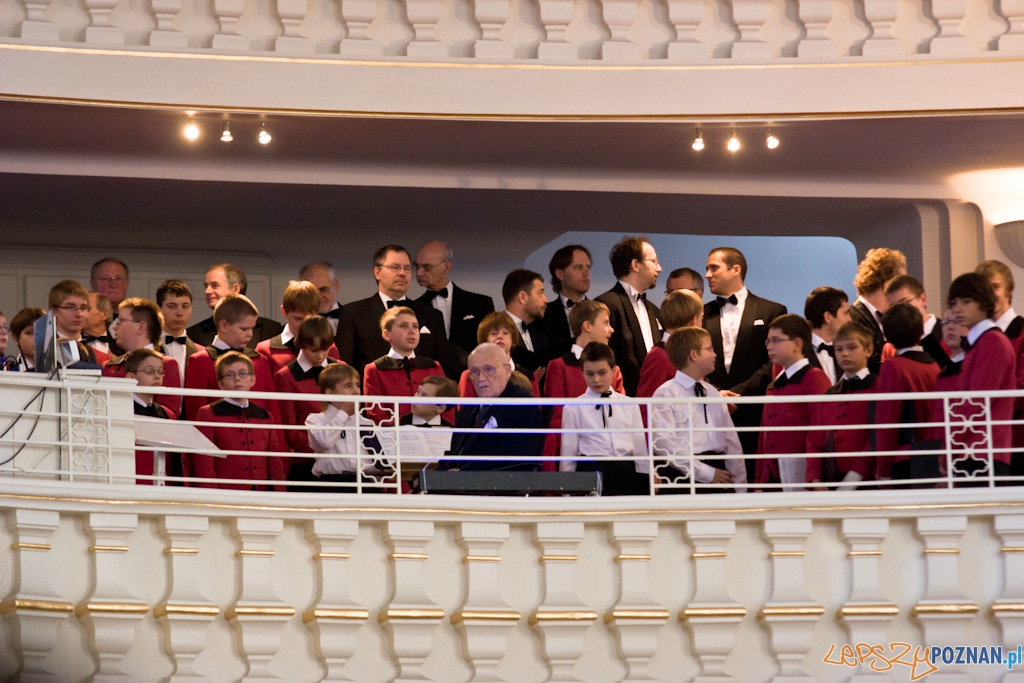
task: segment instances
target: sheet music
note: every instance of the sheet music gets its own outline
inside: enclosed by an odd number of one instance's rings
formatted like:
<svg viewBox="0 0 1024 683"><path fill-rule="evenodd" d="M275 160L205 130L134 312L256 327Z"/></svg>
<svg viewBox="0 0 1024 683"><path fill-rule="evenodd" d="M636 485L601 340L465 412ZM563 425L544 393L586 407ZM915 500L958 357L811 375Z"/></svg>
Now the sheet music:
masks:
<svg viewBox="0 0 1024 683"><path fill-rule="evenodd" d="M390 458L396 457L400 450L402 461L415 460L427 460L441 457L451 448L452 430L443 428L423 428L412 426L398 427L397 438L401 440L396 443L396 431L392 429L381 429L377 435L385 455Z"/></svg>

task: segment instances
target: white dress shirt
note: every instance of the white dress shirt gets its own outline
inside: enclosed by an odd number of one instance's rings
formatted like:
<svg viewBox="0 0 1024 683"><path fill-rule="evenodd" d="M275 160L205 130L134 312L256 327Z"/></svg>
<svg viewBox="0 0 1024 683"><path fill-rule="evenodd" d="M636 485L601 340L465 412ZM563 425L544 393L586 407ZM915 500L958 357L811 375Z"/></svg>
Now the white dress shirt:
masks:
<svg viewBox="0 0 1024 683"><path fill-rule="evenodd" d="M831 384L835 384L837 380L837 367L835 362L831 355L824 349L818 350L821 345L824 344L829 347L833 347L831 342L826 342L816 334L812 332L811 339L812 347L814 348L816 356L822 369L828 377Z"/></svg>
<svg viewBox="0 0 1024 683"><path fill-rule="evenodd" d="M1005 313L993 322L1005 333L1011 323L1011 322L1018 316L1011 305Z"/></svg>
<svg viewBox="0 0 1024 683"><path fill-rule="evenodd" d="M312 470L315 476L351 473L356 472L359 466L359 455L368 455L360 437L360 428L373 428L373 422L356 414L349 415L332 403L325 411L308 415L304 423L311 428L308 433L309 443L314 453L329 454L333 456L349 456L342 457L316 458ZM372 469L373 457L364 457L362 470Z"/></svg>
<svg viewBox="0 0 1024 683"><path fill-rule="evenodd" d="M531 352L535 351L532 339L524 321L520 318L506 310L506 312L513 321L522 338L525 347Z"/></svg>
<svg viewBox="0 0 1024 683"><path fill-rule="evenodd" d="M643 473L650 472L644 428L639 406L620 403L625 396L614 391L607 399L589 388L578 398L596 402L592 404L569 404L563 409L562 428L568 430L586 430L580 433L562 433L561 438L561 457L594 457L613 456L619 458L635 458L635 471ZM572 461L561 461L560 471L576 471L576 464Z"/></svg>
<svg viewBox="0 0 1024 683"><path fill-rule="evenodd" d="M749 291L745 286L735 293L737 304L732 304L727 302L720 307L720 323L723 347L723 359L726 372L730 371L735 351L738 334Z"/></svg>
<svg viewBox="0 0 1024 683"><path fill-rule="evenodd" d="M641 331L647 352L649 352L655 343L653 337L651 329L650 318L645 303L639 299L640 292L627 282L619 280L619 282L626 292L629 297Z"/></svg>
<svg viewBox="0 0 1024 683"><path fill-rule="evenodd" d="M331 327L334 334L337 334L337 330L339 322L339 319L335 317L329 317L325 316ZM329 311L333 311L341 308L339 302L335 301L333 305Z"/></svg>
<svg viewBox="0 0 1024 683"><path fill-rule="evenodd" d="M733 476L735 485L745 484L747 479L742 447L725 403L669 403L665 404L652 404L649 409L654 456L668 457L674 467L685 474L690 474L690 456L712 451L739 457L725 459L726 468ZM675 377L661 385L653 394L653 398L694 398L697 381L678 370ZM716 468L694 458L695 481L702 483L712 482ZM700 382L707 397L720 397L720 392L707 382ZM707 431L705 427L722 431ZM741 486L737 491L746 491Z"/></svg>
<svg viewBox="0 0 1024 683"><path fill-rule="evenodd" d="M183 386L186 361L186 345L175 341L170 343L164 343L162 346L163 353L173 359L177 362L180 375L180 380ZM175 337L180 335L171 335Z"/></svg>
<svg viewBox="0 0 1024 683"><path fill-rule="evenodd" d="M445 294L436 296L432 299L431 304L435 309L441 312L443 317L446 335L450 336L450 332L452 309L453 287L453 282L449 281L447 285L444 289Z"/></svg>

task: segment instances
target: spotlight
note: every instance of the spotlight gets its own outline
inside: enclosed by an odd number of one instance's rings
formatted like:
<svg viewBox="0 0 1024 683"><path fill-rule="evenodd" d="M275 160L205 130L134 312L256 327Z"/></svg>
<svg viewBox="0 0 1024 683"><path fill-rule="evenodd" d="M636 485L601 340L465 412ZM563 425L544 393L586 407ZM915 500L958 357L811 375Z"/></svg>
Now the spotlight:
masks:
<svg viewBox="0 0 1024 683"><path fill-rule="evenodd" d="M265 123L262 123L260 131L258 136L258 140L260 144L265 145L269 143L272 139L271 135L267 132Z"/></svg>
<svg viewBox="0 0 1024 683"><path fill-rule="evenodd" d="M731 136L728 141L727 146L728 151L734 153L738 151L741 147L741 143L734 130L733 129Z"/></svg>
<svg viewBox="0 0 1024 683"><path fill-rule="evenodd" d="M193 141L197 139L200 135L200 130L194 121L190 121L184 128L184 135L188 140Z"/></svg>
<svg viewBox="0 0 1024 683"><path fill-rule="evenodd" d="M229 142L233 141L233 137L230 130L230 126L229 122L225 122L225 126L220 139L225 142Z"/></svg>
<svg viewBox="0 0 1024 683"><path fill-rule="evenodd" d="M769 128L766 135L766 145L769 150L773 150L778 148L780 144L780 140L772 134L771 129Z"/></svg>
<svg viewBox="0 0 1024 683"><path fill-rule="evenodd" d="M696 136L692 144L692 149L696 151L701 151L705 148L705 144L703 138L701 129L697 127Z"/></svg>

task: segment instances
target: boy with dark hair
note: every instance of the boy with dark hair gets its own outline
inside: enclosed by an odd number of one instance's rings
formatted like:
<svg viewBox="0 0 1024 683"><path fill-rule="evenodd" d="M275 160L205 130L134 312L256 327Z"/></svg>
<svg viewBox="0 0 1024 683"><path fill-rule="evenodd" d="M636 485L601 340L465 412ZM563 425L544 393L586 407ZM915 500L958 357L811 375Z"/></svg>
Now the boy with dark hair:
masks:
<svg viewBox="0 0 1024 683"><path fill-rule="evenodd" d="M868 429L862 426L871 423L869 401L824 401L810 406L811 430L808 435L807 452L820 455L807 458L806 480L808 484L839 484L838 490L854 490L859 482L872 479L875 472L875 458L866 454L870 450ZM872 331L857 323L849 322L838 329L833 341L837 364L841 373L840 380L827 390L826 394L848 394L873 391L877 378L868 370L868 361L872 353L873 336ZM843 457L843 453L856 453L857 455ZM856 428L844 428L850 425L861 425Z"/></svg>
<svg viewBox="0 0 1024 683"><path fill-rule="evenodd" d="M756 483L784 483L783 491L797 491L802 489L806 479L806 459L801 457L785 457L785 455L807 453L807 430L775 431L777 427L810 427L810 403L770 403L765 405L761 422L763 430L760 434L758 453L776 457L756 460ZM831 385L824 371L811 365L805 354L811 347L811 329L807 321L795 314L784 314L770 322L766 343L770 362L782 369L769 385L765 395L771 397L824 394Z"/></svg>
<svg viewBox="0 0 1024 683"><path fill-rule="evenodd" d="M156 303L164 318L163 334L156 344L155 349L174 359L178 363L180 380L183 384L188 357L198 351L198 347L187 335L186 329L191 318L193 298L190 288L182 280L172 279L163 282L156 291Z"/></svg>
<svg viewBox="0 0 1024 683"><path fill-rule="evenodd" d="M300 393L309 394L319 394L318 377L330 364L340 362L328 357L329 349L333 348L334 332L326 319L315 314L302 321L293 340L297 353L296 358L283 367L278 369L274 376L275 390L282 394ZM278 404L282 425L304 425L308 415L321 409L319 400L303 400L281 399ZM314 480L311 472L313 458L289 458L288 479L292 481L305 481ZM304 430L284 430L285 443L295 453L312 453L308 441L308 433Z"/></svg>
<svg viewBox="0 0 1024 683"><path fill-rule="evenodd" d="M414 396L422 379L432 375L443 375L444 371L439 363L429 358L417 355L415 351L420 339L419 324L415 311L406 306L397 306L387 310L380 319L381 336L391 345L388 354L367 365L364 370L364 384L365 394L371 396ZM370 412L369 416L376 424L394 424L395 419L410 413L411 404L403 403L398 406L398 416L394 415L390 406L386 403Z"/></svg>
<svg viewBox="0 0 1024 683"><path fill-rule="evenodd" d="M267 410L244 398L225 398L199 408L196 421L223 423L224 426L198 426L197 428L220 449L230 451L283 452L284 448L277 429L252 428L247 425L279 424ZM198 478L253 480L253 483L204 482L195 484L201 487L246 490L269 490L268 480L283 482L286 476L280 456L264 455L229 455L217 458L206 455L193 455L193 475ZM220 391L251 391L256 383L255 370L252 359L239 351L229 351L218 356L215 369ZM283 490L283 485L273 484L274 490Z"/></svg>
<svg viewBox="0 0 1024 683"><path fill-rule="evenodd" d="M149 348L142 347L126 354L123 363L125 379L135 379L140 389L133 393L134 415L175 420L177 416L173 411L154 401L154 395L144 391L148 387L162 386L166 370L163 355ZM154 450L136 450L135 456L136 466L136 475L151 476L155 473L164 473L171 476L182 476L181 456L177 454L165 454L164 462L157 465ZM155 481L148 479L138 479L135 484L153 485ZM173 485L181 485L177 481Z"/></svg>
<svg viewBox="0 0 1024 683"><path fill-rule="evenodd" d="M812 328L811 341L811 350L806 354L811 364L821 368L831 381L834 385L841 374L838 370L833 345L833 339L838 330L846 323L850 322L850 310L847 294L841 290L823 286L812 290L805 302L804 316Z"/></svg>
<svg viewBox="0 0 1024 683"><path fill-rule="evenodd" d="M723 485L739 485L747 482L742 446L724 403L687 404L679 402L651 404L650 415L653 454L668 461L655 468L658 479L673 484L689 483L691 474L690 454L694 456L692 471L695 482ZM710 334L702 328L690 326L675 330L665 343L666 352L677 371L675 376L661 385L653 394L654 398L719 397L718 389L702 379L715 369L716 358ZM680 494L688 492L686 488L661 488L660 494ZM711 488L697 488L698 493L718 492L725 489Z"/></svg>
<svg viewBox="0 0 1024 683"><path fill-rule="evenodd" d="M318 289L311 283L306 281L291 281L285 290L280 310L286 321L286 325L279 335L259 342L255 350L267 360L272 373L276 373L295 359L298 352L295 340L302 322L309 317L317 314L320 301ZM333 340L327 350L330 357L338 359L337 348L332 351Z"/></svg>
<svg viewBox="0 0 1024 683"><path fill-rule="evenodd" d="M454 427L450 421L441 416L452 407L448 402L439 404L429 404L423 403L410 405L410 412L400 418L399 424L404 426L429 427ZM424 398L455 398L459 396L457 384L446 376L434 375L423 378L414 396Z"/></svg>
<svg viewBox="0 0 1024 683"><path fill-rule="evenodd" d="M596 471L602 474L602 495L641 495L648 492L647 446L638 406L619 403L624 395L613 390L612 384L616 369L614 351L605 343L592 341L583 348L580 359L587 389L578 397L598 404L573 404L565 406L561 424L568 431L562 435L560 453L563 458L582 458L576 461L564 460L560 462L560 471ZM588 457L613 456L619 460L588 460Z"/></svg>
<svg viewBox="0 0 1024 683"><path fill-rule="evenodd" d="M36 321L45 316L46 312L40 308L23 308L10 320L10 332L20 352L17 358L15 369L19 371L28 372L34 371L35 351L34 325Z"/></svg>
<svg viewBox="0 0 1024 683"><path fill-rule="evenodd" d="M147 299L134 297L123 300L119 305L117 318L114 325L114 333L117 347L123 350L124 354L109 359L102 369L103 376L112 377L126 377L126 364L127 354L138 349L153 349L162 329L162 321L160 311L155 303ZM180 375L176 362L171 358L161 354L164 366L164 372L161 376L161 386L168 388L181 388ZM180 413L182 402L181 395L160 394L155 400L176 416Z"/></svg>
<svg viewBox="0 0 1024 683"><path fill-rule="evenodd" d="M927 310L928 298L923 286L913 275L898 275L887 283L884 291L886 300L890 306L902 303L909 303L921 312L923 319L923 333L920 343L924 351L935 360L941 371L949 362L949 348L943 344L941 326L937 318ZM887 348L883 352L883 360L891 358L894 353L894 348ZM885 346L891 347L891 343Z"/></svg>
<svg viewBox="0 0 1024 683"><path fill-rule="evenodd" d="M185 388L216 391L220 384L215 367L216 360L227 351L236 351L244 354L254 366L255 378L252 390L262 392L274 392L273 377L266 359L248 346L259 314L254 304L246 296L229 294L219 300L213 314L217 332L211 344L202 348L189 358L185 376ZM210 402L209 397L197 396L187 396L184 401L186 418L195 420L200 407ZM268 408L275 418L279 415L276 401L271 401Z"/></svg>
<svg viewBox="0 0 1024 683"><path fill-rule="evenodd" d="M929 392L934 389L936 379L940 371L938 366L919 344L923 332L923 318L919 310L911 304L903 303L890 307L883 316L882 325L886 339L896 348L896 355L882 364L876 388L877 393ZM910 447L912 443L927 440L928 428L880 428L875 431L875 451L905 451L897 455L879 455L876 460L878 480L910 478ZM930 402L926 399L913 400L884 400L877 404L875 419L876 424L926 423L931 417Z"/></svg>

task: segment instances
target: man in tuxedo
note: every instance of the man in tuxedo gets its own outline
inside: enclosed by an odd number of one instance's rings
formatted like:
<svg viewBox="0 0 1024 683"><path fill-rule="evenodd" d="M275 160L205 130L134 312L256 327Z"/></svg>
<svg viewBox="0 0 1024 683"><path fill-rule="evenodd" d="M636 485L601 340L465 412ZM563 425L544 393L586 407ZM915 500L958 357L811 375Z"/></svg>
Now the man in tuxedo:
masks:
<svg viewBox="0 0 1024 683"><path fill-rule="evenodd" d="M742 386L769 362L766 341L770 324L776 318L787 313L786 306L756 296L747 289L744 283L747 272L747 264L744 256L737 248L721 247L712 250L708 257L705 276L710 290L717 298L705 305L703 325L710 333L716 357L715 372L706 378L713 386L743 395L764 395L764 389L759 382L749 388ZM736 427L752 427L760 424L762 408L759 404L740 405L732 415ZM758 433L742 431L739 435L745 454L757 453ZM748 461L748 474L753 482L752 462Z"/></svg>
<svg viewBox="0 0 1024 683"><path fill-rule="evenodd" d="M617 281L612 289L598 296L596 300L608 306L610 313L610 323L614 330L609 343L613 350L622 375L625 394L635 397L640 374L640 369L647 354L662 337L662 328L658 307L646 300L646 292L656 285L661 268L655 249L643 236L625 238L614 246L610 254L612 269Z"/></svg>
<svg viewBox="0 0 1024 683"><path fill-rule="evenodd" d="M220 299L228 294L245 295L247 288L247 281L244 271L234 264L224 263L212 266L207 272L204 279L204 293L206 302L211 311L215 308ZM217 328L212 316L186 329L187 337L195 342L200 347L210 345L217 334ZM257 343L264 339L269 339L281 333L283 327L281 323L265 317L257 317L252 337L247 348L254 349Z"/></svg>
<svg viewBox="0 0 1024 683"><path fill-rule="evenodd" d="M121 260L111 257L106 257L92 264L89 285L91 291L97 292L108 299L115 314L118 309L120 303L126 296L129 283L128 266Z"/></svg>
<svg viewBox="0 0 1024 683"><path fill-rule="evenodd" d="M945 369L950 362L949 349L942 340L942 325L935 315L929 313L927 309L927 295L921 282L909 275L899 275L888 282L885 287L885 296L889 307L902 303L909 303L919 310L923 318L923 328L924 332L921 338L921 345L924 351L938 364L940 371Z"/></svg>
<svg viewBox="0 0 1024 683"><path fill-rule="evenodd" d="M453 253L446 243L434 240L423 244L418 250L413 264L418 284L428 290L416 300L432 307L441 313L444 319L444 328L448 340L468 354L476 347L478 325L486 315L494 311L494 305L491 297L461 289L450 280L449 275L453 261Z"/></svg>
<svg viewBox="0 0 1024 683"><path fill-rule="evenodd" d="M812 329L811 338L811 351L806 355L811 365L823 370L833 386L844 374L836 363L833 341L840 328L850 320L850 307L847 294L841 290L831 287L823 286L812 290L805 301L804 316Z"/></svg>
<svg viewBox="0 0 1024 683"><path fill-rule="evenodd" d="M542 354L549 346L541 324L548 304L545 294L542 276L538 273L524 269L517 269L507 275L503 284L502 291L506 312L512 319L522 339L522 344L518 344L513 350L512 357L515 363L533 371L546 366L548 359Z"/></svg>
<svg viewBox="0 0 1024 683"><path fill-rule="evenodd" d="M854 282L859 297L851 306L851 319L872 331L874 349L868 363L870 373L878 374L882 358L882 350L886 340L881 325L881 317L889 307L884 292L885 283L899 275L906 274L906 258L900 251L886 248L877 248L868 251L858 267Z"/></svg>
<svg viewBox="0 0 1024 683"><path fill-rule="evenodd" d="M412 260L407 250L399 245L390 244L382 247L375 252L373 262L373 273L378 285L378 291L368 298L348 303L344 306L353 323L352 353L353 361L349 364L361 369L389 352L391 346L382 336L380 320L387 309L399 304L414 309L420 326L420 340L415 353L438 361L449 378L458 378L465 367L457 348L446 340L442 313L431 306L407 298L413 272Z"/></svg>
<svg viewBox="0 0 1024 683"><path fill-rule="evenodd" d="M704 280L700 273L688 267L681 267L672 271L666 281L666 295L674 291L685 289L692 291L703 298L705 286L704 285Z"/></svg>
<svg viewBox="0 0 1024 683"><path fill-rule="evenodd" d="M570 348L573 338L568 321L568 312L574 304L586 298L590 285L592 258L588 249L582 245L575 244L562 247L554 253L549 263L552 288L557 295L555 299L549 301L542 322L542 328L548 344L553 346L568 343Z"/></svg>
<svg viewBox="0 0 1024 683"><path fill-rule="evenodd" d="M350 365L354 365L354 326L350 313L336 301L340 285L333 266L330 262L309 263L301 269L299 275L300 279L311 283L318 289L319 301L318 314L327 319L335 335L334 342L339 354L339 358Z"/></svg>

